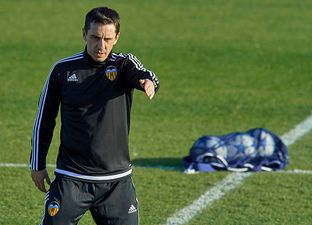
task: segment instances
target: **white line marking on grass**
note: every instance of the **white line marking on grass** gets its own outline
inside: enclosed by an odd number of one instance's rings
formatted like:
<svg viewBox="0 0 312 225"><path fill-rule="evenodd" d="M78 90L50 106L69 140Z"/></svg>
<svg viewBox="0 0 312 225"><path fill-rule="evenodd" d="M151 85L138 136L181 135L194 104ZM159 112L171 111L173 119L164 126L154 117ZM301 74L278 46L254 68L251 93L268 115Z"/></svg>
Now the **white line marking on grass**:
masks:
<svg viewBox="0 0 312 225"><path fill-rule="evenodd" d="M288 170L282 171L277 171L280 173L297 174L307 174L312 175L312 170L305 170L296 169L292 170Z"/></svg>
<svg viewBox="0 0 312 225"><path fill-rule="evenodd" d="M226 177L220 182L208 190L196 200L189 205L183 208L178 211L173 215L166 220L166 225L182 225L188 222L205 208L212 205L216 201L220 199L228 192L239 186L244 180L246 178L252 174L250 173L232 173ZM300 138L310 131L312 128L312 115L311 115L288 132L281 137L281 138L286 145L289 146L296 142Z"/></svg>
<svg viewBox="0 0 312 225"><path fill-rule="evenodd" d="M160 166L152 166L146 165L148 166L133 166L136 168L158 169L162 170L173 171L182 171L182 169L178 167ZM297 174L311 174L312 176L312 170L304 170L298 169L294 169L292 170L275 171L269 172L272 173L280 173ZM29 166L28 164L10 163L0 163L0 167L17 168L29 168ZM53 164L47 164L46 167L51 168L55 168L55 165Z"/></svg>
<svg viewBox="0 0 312 225"><path fill-rule="evenodd" d="M158 169L168 171L184 171L184 169L181 165L181 167L175 166L170 166L154 165L133 165L134 168L143 168Z"/></svg>
<svg viewBox="0 0 312 225"><path fill-rule="evenodd" d="M213 202L223 197L226 193L235 188L247 177L251 175L251 173L232 173L226 177L220 182L213 187L209 189L202 195L188 206L180 210L171 217L167 219L167 225L171 225L184 224L189 221L202 210L209 206L213 205Z"/></svg>
<svg viewBox="0 0 312 225"><path fill-rule="evenodd" d="M294 143L303 136L309 132L312 128L312 116L307 117L304 121L300 123L294 128L287 133L282 136L281 138L283 141L288 147Z"/></svg>
<svg viewBox="0 0 312 225"><path fill-rule="evenodd" d="M0 163L0 167L5 167L16 168L20 168L18 167L23 168L30 168L29 164L15 163ZM47 164L46 167L54 168L56 166L52 164Z"/></svg>

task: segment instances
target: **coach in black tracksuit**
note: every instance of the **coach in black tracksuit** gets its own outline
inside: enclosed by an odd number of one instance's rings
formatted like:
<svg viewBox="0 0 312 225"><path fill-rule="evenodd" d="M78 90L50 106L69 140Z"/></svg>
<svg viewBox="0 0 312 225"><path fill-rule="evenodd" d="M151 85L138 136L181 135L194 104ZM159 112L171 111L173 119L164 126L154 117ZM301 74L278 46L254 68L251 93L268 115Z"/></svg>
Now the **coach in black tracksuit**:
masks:
<svg viewBox="0 0 312 225"><path fill-rule="evenodd" d="M76 224L85 212L90 210L96 224L133 225L138 224L138 208L136 196L131 177L131 166L128 145L128 136L130 124L130 112L132 101L132 93L134 88L144 91L151 100L159 86L159 82L154 73L144 68L137 58L130 54L120 54L112 53L113 46L117 43L119 36L119 16L117 12L104 6L92 10L87 14L83 34L86 45L85 51L59 61L52 67L40 97L38 111L33 130L32 143L32 149L30 163L32 179L40 191L47 192L44 215L41 224ZM60 105L61 115L61 140L55 173L55 178L51 184L46 168L46 159ZM44 181L51 185L49 191L46 191Z"/></svg>

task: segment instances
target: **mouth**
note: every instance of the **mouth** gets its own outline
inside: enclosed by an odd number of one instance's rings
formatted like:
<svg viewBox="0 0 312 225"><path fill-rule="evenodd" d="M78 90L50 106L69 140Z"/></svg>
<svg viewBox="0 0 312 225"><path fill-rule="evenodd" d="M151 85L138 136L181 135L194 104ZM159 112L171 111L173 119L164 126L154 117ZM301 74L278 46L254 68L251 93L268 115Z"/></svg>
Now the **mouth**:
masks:
<svg viewBox="0 0 312 225"><path fill-rule="evenodd" d="M97 56L101 57L106 55L105 52L101 52L97 51L96 54Z"/></svg>
<svg viewBox="0 0 312 225"><path fill-rule="evenodd" d="M103 61L107 58L107 56L106 52L100 51L94 51L93 56L92 58L96 61L102 62Z"/></svg>
<svg viewBox="0 0 312 225"><path fill-rule="evenodd" d="M98 55L106 55L106 51L102 50L95 50L95 54Z"/></svg>

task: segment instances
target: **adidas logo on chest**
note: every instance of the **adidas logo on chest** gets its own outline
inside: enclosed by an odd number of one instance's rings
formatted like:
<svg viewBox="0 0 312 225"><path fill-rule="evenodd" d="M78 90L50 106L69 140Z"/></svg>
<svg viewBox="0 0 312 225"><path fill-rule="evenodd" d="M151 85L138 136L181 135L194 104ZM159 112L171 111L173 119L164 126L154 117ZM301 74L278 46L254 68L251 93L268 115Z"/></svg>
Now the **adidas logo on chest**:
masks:
<svg viewBox="0 0 312 225"><path fill-rule="evenodd" d="M69 76L68 75L67 81L70 82L78 82L79 81L76 74L75 73L73 74Z"/></svg>

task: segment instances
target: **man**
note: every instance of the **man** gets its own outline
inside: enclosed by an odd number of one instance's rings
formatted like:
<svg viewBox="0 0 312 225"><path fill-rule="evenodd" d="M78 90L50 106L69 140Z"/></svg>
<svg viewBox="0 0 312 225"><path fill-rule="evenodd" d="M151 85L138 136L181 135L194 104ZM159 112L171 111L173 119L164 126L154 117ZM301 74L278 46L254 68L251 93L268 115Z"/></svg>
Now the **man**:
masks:
<svg viewBox="0 0 312 225"><path fill-rule="evenodd" d="M131 166L129 157L128 138L133 88L144 91L148 98L152 99L159 86L159 82L154 73L144 68L137 58L131 54L117 54L112 52L113 47L117 42L120 35L120 21L118 13L114 10L106 7L100 7L91 10L86 16L85 24L83 30L83 37L86 42L85 51L59 61L53 65L40 97L38 111L33 129L32 148L30 163L32 180L40 191L46 192L45 210L41 224L48 224L67 225L76 224L87 210L90 210L96 224L129 225L138 224L138 204L131 176ZM61 106L61 139L55 172L55 178L51 184L46 168L46 158L52 137L59 106ZM45 182L50 185L49 192L45 186Z"/></svg>

